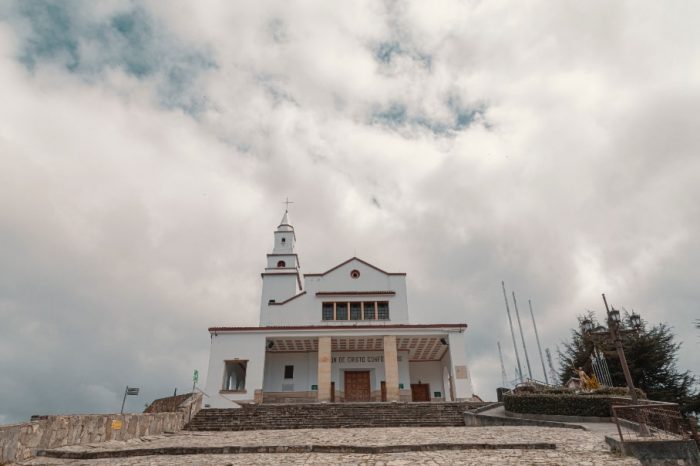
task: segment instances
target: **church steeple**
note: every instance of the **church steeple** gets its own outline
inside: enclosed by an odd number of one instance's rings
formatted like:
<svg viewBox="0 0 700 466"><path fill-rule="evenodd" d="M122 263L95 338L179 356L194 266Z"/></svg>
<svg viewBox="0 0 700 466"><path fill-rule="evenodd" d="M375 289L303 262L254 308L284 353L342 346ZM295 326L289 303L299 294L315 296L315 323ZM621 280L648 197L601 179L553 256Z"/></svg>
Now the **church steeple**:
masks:
<svg viewBox="0 0 700 466"><path fill-rule="evenodd" d="M263 284L261 307L261 318L268 306L285 301L299 293L302 287L300 266L298 256L295 252L295 246L296 238L294 228L289 221L289 212L287 207L279 224L274 232L274 241L272 252L267 255L267 266L262 274Z"/></svg>
<svg viewBox="0 0 700 466"><path fill-rule="evenodd" d="M273 254L294 254L294 245L296 240L294 231L294 227L290 223L288 210L285 210L283 217L274 234L275 242L273 248Z"/></svg>

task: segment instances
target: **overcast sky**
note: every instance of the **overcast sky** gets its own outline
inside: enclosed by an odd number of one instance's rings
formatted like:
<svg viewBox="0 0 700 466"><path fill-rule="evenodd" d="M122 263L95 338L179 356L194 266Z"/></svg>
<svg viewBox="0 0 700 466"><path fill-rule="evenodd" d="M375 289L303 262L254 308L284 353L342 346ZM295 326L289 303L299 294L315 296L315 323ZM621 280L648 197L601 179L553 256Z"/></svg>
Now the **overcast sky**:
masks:
<svg viewBox="0 0 700 466"><path fill-rule="evenodd" d="M683 342L679 365L700 374L700 338L692 322L699 317L700 137L698 111L700 107L700 5L696 2L465 1L237 2L199 0L195 2L63 1L2 1L0 9L0 424L23 420L34 414L118 411L125 384L142 387L142 396L130 398L126 409L137 411L154 398L189 389L195 367L206 377L210 325L257 325L262 270L288 195L303 272L321 272L355 255L386 270L408 273L410 315L415 322L467 322L471 368L476 393L491 400L501 379L496 341L502 342L509 378L514 376L515 363L500 283L517 292L535 377L542 378L526 300L532 299L543 346L554 350L587 308L603 317L602 291L613 305L637 311L651 323L667 322Z"/></svg>

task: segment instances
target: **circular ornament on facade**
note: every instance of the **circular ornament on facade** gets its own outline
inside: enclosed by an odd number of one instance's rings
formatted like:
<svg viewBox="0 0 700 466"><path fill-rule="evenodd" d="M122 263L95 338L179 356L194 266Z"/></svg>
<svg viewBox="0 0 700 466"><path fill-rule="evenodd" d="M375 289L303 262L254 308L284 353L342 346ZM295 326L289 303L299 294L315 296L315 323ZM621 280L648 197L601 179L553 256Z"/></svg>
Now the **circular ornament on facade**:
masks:
<svg viewBox="0 0 700 466"><path fill-rule="evenodd" d="M350 272L350 274L351 278L356 279L360 277L360 273L358 270L354 269Z"/></svg>

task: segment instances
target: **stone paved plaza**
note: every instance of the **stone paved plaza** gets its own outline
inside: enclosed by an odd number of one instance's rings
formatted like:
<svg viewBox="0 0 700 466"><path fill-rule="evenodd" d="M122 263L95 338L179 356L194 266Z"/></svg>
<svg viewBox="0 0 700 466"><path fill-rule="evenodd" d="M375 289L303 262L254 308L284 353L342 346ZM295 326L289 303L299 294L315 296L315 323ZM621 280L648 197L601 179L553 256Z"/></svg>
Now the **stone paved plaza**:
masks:
<svg viewBox="0 0 700 466"><path fill-rule="evenodd" d="M91 445L65 447L60 450L75 451L91 451L192 446L196 447L240 445L361 445L369 446L445 443L482 443L495 444L548 442L556 444L556 449L529 450L517 449L475 450L446 450L375 454L311 453L165 455L83 460L36 458L22 464L31 465L87 465L225 465L309 464L318 465L430 465L471 464L604 465L611 464L638 465L637 461L630 458L622 458L610 452L601 433L572 429L529 427L442 427L436 428L328 429L282 430L231 432L184 432L176 434L155 436L124 442L109 442Z"/></svg>

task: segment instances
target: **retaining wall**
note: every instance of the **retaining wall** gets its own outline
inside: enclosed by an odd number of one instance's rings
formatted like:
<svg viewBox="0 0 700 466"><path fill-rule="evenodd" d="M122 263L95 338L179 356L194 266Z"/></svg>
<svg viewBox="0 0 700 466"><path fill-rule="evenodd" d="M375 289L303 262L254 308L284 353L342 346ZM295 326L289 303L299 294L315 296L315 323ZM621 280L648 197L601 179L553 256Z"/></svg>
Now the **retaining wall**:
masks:
<svg viewBox="0 0 700 466"><path fill-rule="evenodd" d="M109 440L127 440L147 435L157 435L166 432L175 432L181 430L189 420L201 409L202 395L197 393L180 404L175 412L133 414L73 415L35 416L29 423L0 426L0 464L25 460L32 457L37 449L46 449L64 446L108 441Z"/></svg>

